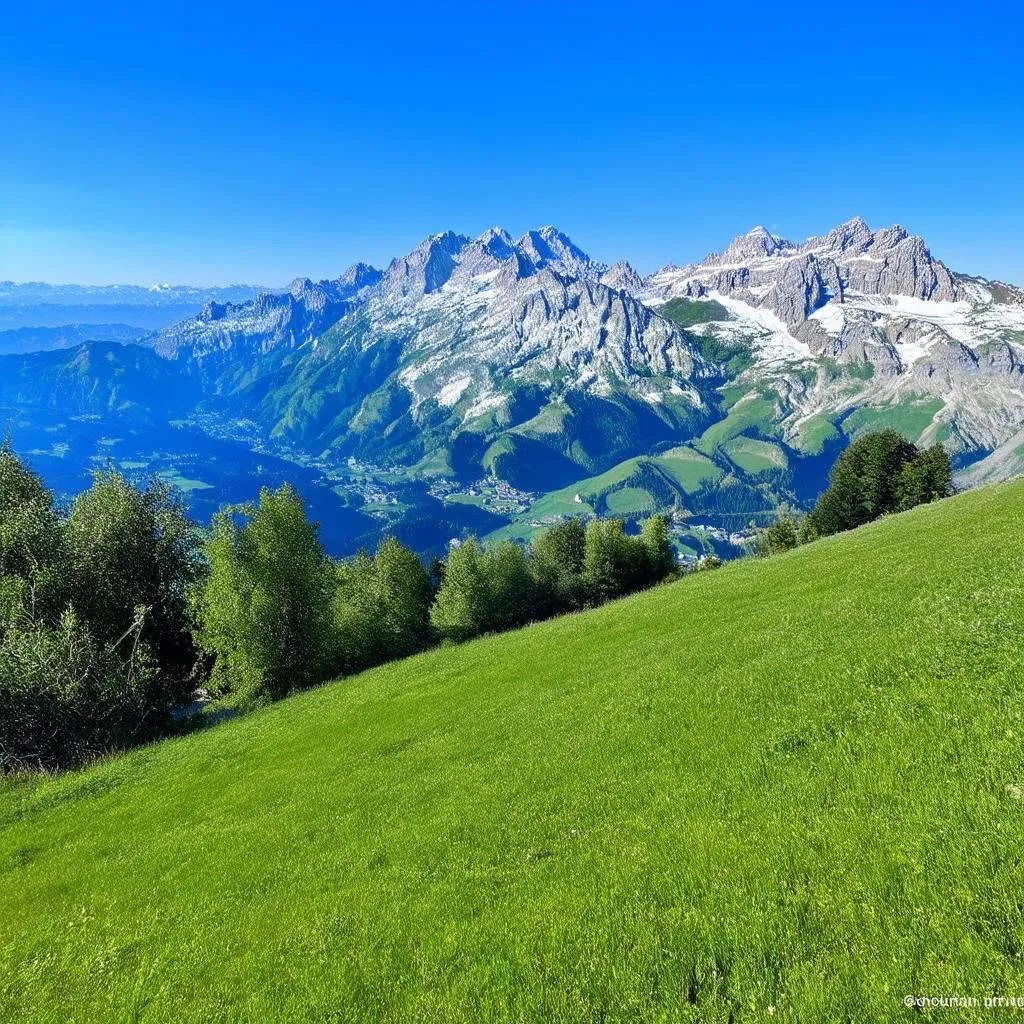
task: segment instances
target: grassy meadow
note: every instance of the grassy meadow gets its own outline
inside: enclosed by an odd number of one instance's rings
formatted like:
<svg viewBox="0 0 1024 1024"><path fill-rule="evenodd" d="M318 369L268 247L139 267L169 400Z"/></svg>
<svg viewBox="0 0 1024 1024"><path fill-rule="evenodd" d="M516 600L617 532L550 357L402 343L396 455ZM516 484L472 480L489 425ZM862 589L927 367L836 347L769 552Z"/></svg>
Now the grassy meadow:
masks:
<svg viewBox="0 0 1024 1024"><path fill-rule="evenodd" d="M963 494L767 560L748 559L587 612L391 664L192 735L141 749L66 776L0 782L0 1020L8 1023L213 1022L881 1021L910 1019L904 995L1024 995L1024 481ZM925 1019L992 1020L991 1010L923 1010Z"/></svg>

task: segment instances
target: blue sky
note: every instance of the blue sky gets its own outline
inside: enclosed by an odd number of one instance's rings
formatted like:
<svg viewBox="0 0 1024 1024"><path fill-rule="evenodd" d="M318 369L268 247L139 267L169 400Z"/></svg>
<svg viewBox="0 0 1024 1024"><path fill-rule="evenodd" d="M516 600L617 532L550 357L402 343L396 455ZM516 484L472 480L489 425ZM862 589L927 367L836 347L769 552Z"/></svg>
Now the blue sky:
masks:
<svg viewBox="0 0 1024 1024"><path fill-rule="evenodd" d="M298 275L333 276L357 258L380 264L447 227L472 234L498 223L514 232L554 222L596 257L629 259L642 271L703 256L758 223L800 239L859 213L875 225L898 222L925 236L936 255L957 268L1024 283L1024 17L1009 3L714 3L619 3L243 4L52 4L45 1L6 9L0 40L0 278L62 282L283 283Z"/></svg>

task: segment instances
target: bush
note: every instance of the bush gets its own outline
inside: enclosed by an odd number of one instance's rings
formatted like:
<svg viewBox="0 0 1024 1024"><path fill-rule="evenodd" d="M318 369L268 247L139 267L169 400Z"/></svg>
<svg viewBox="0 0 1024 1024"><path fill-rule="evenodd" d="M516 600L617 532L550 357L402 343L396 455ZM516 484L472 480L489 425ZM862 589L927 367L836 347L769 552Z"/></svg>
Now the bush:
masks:
<svg viewBox="0 0 1024 1024"><path fill-rule="evenodd" d="M99 642L71 609L62 615L54 627L26 618L7 627L0 651L0 770L31 768L49 770L67 769L105 752L151 738L168 707L162 703L157 678L141 640L142 624L141 615L117 644Z"/></svg>
<svg viewBox="0 0 1024 1024"><path fill-rule="evenodd" d="M793 549L801 543L800 536L800 524L791 516L786 514L781 516L758 534L756 548L758 554L765 557L781 553Z"/></svg>
<svg viewBox="0 0 1024 1024"><path fill-rule="evenodd" d="M722 566L722 560L717 556L713 554L709 554L704 556L697 560L694 567L694 571L707 571L716 569Z"/></svg>

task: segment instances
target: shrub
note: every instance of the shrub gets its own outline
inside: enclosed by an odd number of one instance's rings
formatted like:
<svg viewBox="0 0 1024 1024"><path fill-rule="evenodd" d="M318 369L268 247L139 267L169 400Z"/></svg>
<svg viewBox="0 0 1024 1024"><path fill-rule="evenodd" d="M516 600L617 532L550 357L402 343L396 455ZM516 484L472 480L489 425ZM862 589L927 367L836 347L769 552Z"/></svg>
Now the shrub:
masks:
<svg viewBox="0 0 1024 1024"><path fill-rule="evenodd" d="M800 543L800 526L791 515L784 514L759 533L757 539L757 552L763 556L769 556L781 553L797 547Z"/></svg>
<svg viewBox="0 0 1024 1024"><path fill-rule="evenodd" d="M53 626L26 618L6 629L0 652L0 770L27 768L51 770L66 769L102 753L150 738L168 706L161 704L160 688L140 636L143 626L141 615L118 643L104 643L96 639L85 624L69 608Z"/></svg>
<svg viewBox="0 0 1024 1024"><path fill-rule="evenodd" d="M710 554L704 556L697 560L694 567L694 571L707 571L716 569L722 566L722 560L716 555Z"/></svg>

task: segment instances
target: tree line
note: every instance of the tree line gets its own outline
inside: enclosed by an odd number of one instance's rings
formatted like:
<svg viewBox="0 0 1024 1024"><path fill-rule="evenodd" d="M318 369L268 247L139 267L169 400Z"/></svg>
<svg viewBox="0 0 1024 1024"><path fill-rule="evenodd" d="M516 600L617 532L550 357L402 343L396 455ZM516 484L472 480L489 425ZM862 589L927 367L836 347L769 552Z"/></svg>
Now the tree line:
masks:
<svg viewBox="0 0 1024 1024"><path fill-rule="evenodd" d="M566 520L539 534L527 548L508 541L485 547L472 537L452 546L445 561L428 567L394 538L385 539L373 553L338 562L327 556L294 488L264 489L256 503L223 509L205 532L189 519L177 495L159 478L137 487L115 470L101 471L66 510L57 510L51 493L5 442L0 448L0 770L23 768L62 769L108 751L146 742L175 729L175 715L201 688L247 707L445 643L454 643L585 608L652 586L679 573L666 517L654 514L633 537L619 519ZM771 554L949 494L950 462L940 445L921 451L891 430L861 437L839 456L828 488L802 522L784 515L760 535L759 552ZM697 567L721 564L711 557Z"/></svg>
<svg viewBox="0 0 1024 1024"><path fill-rule="evenodd" d="M829 486L819 497L813 509L802 520L788 514L781 516L760 534L756 545L760 554L769 555L786 551L813 540L858 527L885 515L899 512L948 496L952 493L952 474L949 456L941 445L920 449L892 429L867 434L855 441L839 455L830 473Z"/></svg>
<svg viewBox="0 0 1024 1024"><path fill-rule="evenodd" d="M385 539L373 553L338 562L327 556L294 488L264 489L256 503L223 509L205 533L189 519L177 495L158 478L138 487L114 469L95 473L92 484L62 513L38 476L20 461L7 441L0 449L0 769L64 769L102 753L151 740L176 728L174 711L188 704L198 689L251 706L444 643L453 643L602 603L672 577L677 565L666 519L658 514L645 521L639 536L628 535L621 520L564 521L539 535L527 549L511 541L485 547L470 537L429 568L394 538Z"/></svg>

